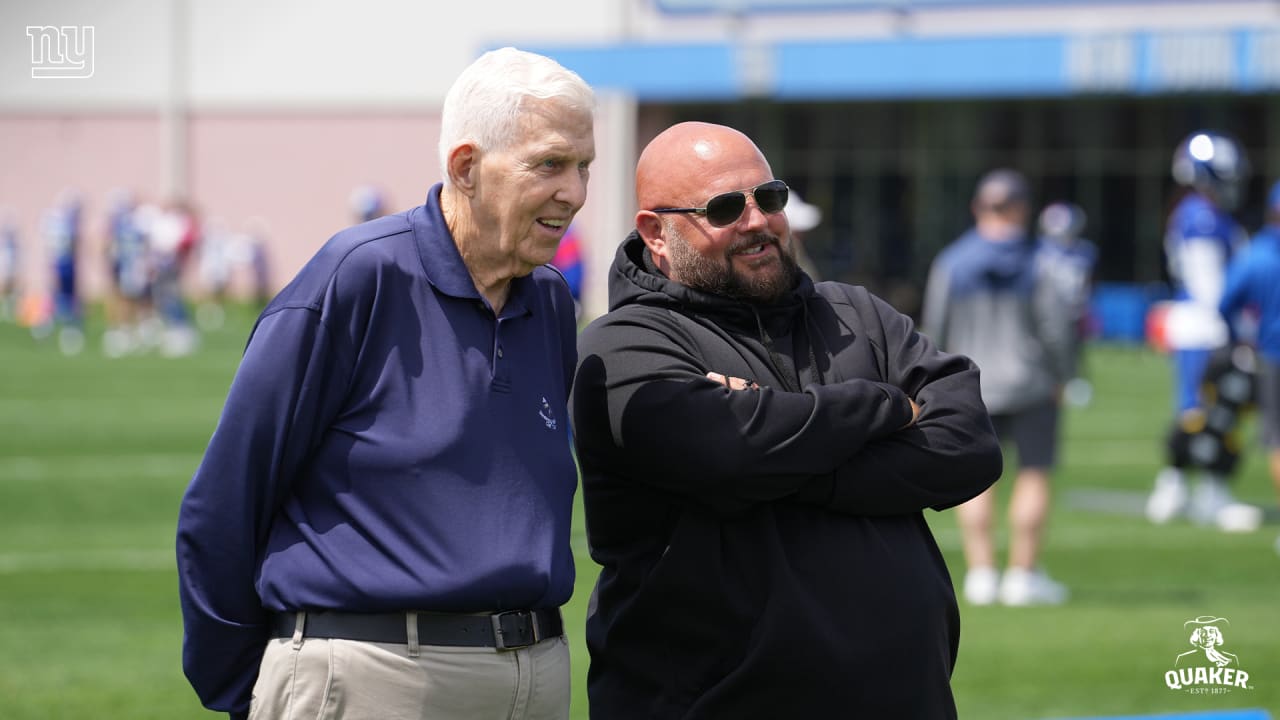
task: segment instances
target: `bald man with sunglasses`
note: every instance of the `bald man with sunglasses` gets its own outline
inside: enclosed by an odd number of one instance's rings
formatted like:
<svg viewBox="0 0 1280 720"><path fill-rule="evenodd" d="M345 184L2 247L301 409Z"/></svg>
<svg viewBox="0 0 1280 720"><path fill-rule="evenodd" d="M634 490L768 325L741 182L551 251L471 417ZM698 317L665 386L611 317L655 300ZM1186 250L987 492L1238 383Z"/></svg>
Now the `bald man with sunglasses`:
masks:
<svg viewBox="0 0 1280 720"><path fill-rule="evenodd" d="M587 623L590 715L596 718L956 717L949 681L958 650L958 615L952 583L922 511L952 507L990 487L1002 470L999 448L979 394L978 370L966 357L942 354L904 316L859 286L814 282L797 267L785 209L789 191L751 139L731 127L685 122L658 135L641 154L636 173L636 228L620 247L610 272L610 312L582 332L571 408L583 479L588 536L592 556L602 567Z"/></svg>

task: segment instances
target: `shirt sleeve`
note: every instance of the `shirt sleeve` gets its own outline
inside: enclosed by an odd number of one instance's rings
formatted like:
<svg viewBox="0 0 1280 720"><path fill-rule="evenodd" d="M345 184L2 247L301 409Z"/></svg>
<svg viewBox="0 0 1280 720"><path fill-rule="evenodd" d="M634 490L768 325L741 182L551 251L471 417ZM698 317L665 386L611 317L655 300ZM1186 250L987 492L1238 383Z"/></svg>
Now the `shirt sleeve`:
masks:
<svg viewBox="0 0 1280 720"><path fill-rule="evenodd" d="M704 376L711 368L704 367L696 351L676 330L647 321L649 317L613 313L585 332L580 341L580 363L571 402L581 462L606 466L634 482L699 499L718 511L732 511L752 502L772 500L793 494L823 474L828 474L868 442L888 435L911 420L911 409L905 393L890 384L860 379L791 393L766 387L756 391L733 391Z"/></svg>
<svg viewBox="0 0 1280 720"><path fill-rule="evenodd" d="M284 308L263 316L252 334L215 431L180 505L177 534L177 558L180 598L184 623L183 670L206 707L235 714L246 712L268 634L267 615L256 592L255 577L273 516L339 407L346 388L349 364L313 308Z"/></svg>

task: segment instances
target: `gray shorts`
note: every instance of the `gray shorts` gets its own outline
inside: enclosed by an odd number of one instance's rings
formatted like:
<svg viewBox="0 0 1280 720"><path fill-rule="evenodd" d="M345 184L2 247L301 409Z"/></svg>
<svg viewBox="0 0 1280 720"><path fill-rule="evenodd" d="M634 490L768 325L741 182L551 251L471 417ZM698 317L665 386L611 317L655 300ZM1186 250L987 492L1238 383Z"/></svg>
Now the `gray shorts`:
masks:
<svg viewBox="0 0 1280 720"><path fill-rule="evenodd" d="M1051 469L1055 466L1058 440L1059 406L1051 400L1021 410L1008 413L991 414L991 418L997 435L1002 445L1012 444L1016 450L1019 468Z"/></svg>
<svg viewBox="0 0 1280 720"><path fill-rule="evenodd" d="M1258 371L1258 410L1259 416L1260 442L1263 447L1273 450L1280 449L1280 364L1260 356Z"/></svg>

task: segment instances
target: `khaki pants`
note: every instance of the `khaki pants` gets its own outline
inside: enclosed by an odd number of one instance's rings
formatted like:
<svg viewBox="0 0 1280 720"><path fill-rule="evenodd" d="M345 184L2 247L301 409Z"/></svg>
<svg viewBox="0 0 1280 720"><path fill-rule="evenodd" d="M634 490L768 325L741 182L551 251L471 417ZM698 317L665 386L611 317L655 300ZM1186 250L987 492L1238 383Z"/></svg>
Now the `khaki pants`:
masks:
<svg viewBox="0 0 1280 720"><path fill-rule="evenodd" d="M412 653L409 645L364 642L338 639L272 639L267 646L252 697L250 720L567 720L570 706L570 671L568 645L563 637L554 637L525 648L500 651L490 648L419 646Z"/></svg>

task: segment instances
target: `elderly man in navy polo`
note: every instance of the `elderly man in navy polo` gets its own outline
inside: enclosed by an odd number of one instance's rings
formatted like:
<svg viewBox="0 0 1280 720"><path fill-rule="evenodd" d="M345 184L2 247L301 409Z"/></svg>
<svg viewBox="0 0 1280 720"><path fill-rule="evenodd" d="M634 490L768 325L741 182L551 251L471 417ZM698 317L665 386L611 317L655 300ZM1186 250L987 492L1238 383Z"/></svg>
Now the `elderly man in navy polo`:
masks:
<svg viewBox="0 0 1280 720"><path fill-rule="evenodd" d="M431 188L424 205L344 230L329 240L264 311L253 330L215 433L181 505L176 550L185 628L184 669L205 706L234 717L449 718L567 718L570 670L559 608L571 595L575 571L568 539L575 474L565 405L576 360L574 304L562 275L546 265L585 199L593 146L594 95L582 79L547 58L507 48L485 54L460 75L444 102L440 147L444 182Z"/></svg>

